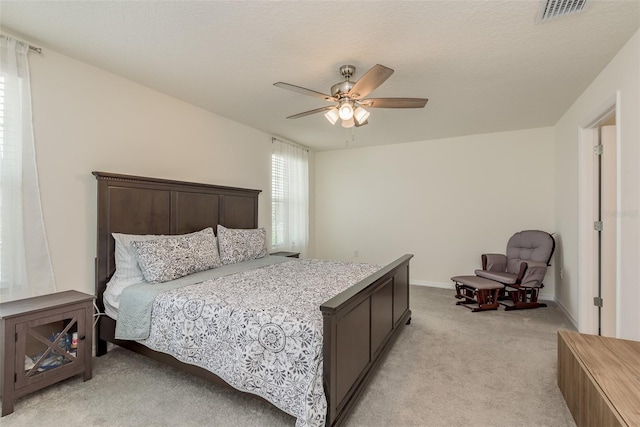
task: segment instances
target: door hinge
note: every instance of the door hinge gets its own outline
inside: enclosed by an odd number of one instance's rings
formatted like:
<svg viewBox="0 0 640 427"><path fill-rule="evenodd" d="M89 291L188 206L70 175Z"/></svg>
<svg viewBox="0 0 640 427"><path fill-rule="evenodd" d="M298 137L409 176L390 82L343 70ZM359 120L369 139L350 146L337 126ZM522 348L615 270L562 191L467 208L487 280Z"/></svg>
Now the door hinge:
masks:
<svg viewBox="0 0 640 427"><path fill-rule="evenodd" d="M602 155L603 153L603 145L599 144L599 145L594 146L594 154L597 155Z"/></svg>
<svg viewBox="0 0 640 427"><path fill-rule="evenodd" d="M15 342L18 342L18 334L16 331L15 336Z"/></svg>
<svg viewBox="0 0 640 427"><path fill-rule="evenodd" d="M594 230L599 231L603 231L603 222L598 220L599 221L594 221Z"/></svg>
<svg viewBox="0 0 640 427"><path fill-rule="evenodd" d="M17 373L14 373L14 383L17 383Z"/></svg>
<svg viewBox="0 0 640 427"><path fill-rule="evenodd" d="M600 297L594 297L594 306L599 307L603 307L603 299Z"/></svg>

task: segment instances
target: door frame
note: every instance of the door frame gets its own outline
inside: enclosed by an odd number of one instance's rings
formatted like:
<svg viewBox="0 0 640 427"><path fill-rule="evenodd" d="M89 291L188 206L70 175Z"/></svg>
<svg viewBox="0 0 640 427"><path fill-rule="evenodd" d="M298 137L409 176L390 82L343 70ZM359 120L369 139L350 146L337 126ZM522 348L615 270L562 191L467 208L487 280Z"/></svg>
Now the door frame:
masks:
<svg viewBox="0 0 640 427"><path fill-rule="evenodd" d="M620 193L621 185L620 162L620 92L616 91L614 95L591 115L578 129L578 285L578 328L580 332L597 335L599 327L598 320L598 309L593 302L594 296L598 296L598 278L596 272L595 264L598 260L598 255L596 251L596 236L593 226L595 219L595 186L597 178L595 171L595 167L593 147L599 131L599 127L614 114L616 119L616 190L617 194L616 209L620 212ZM620 217L616 215L616 308L620 307ZM620 329L620 311L616 309L616 337Z"/></svg>

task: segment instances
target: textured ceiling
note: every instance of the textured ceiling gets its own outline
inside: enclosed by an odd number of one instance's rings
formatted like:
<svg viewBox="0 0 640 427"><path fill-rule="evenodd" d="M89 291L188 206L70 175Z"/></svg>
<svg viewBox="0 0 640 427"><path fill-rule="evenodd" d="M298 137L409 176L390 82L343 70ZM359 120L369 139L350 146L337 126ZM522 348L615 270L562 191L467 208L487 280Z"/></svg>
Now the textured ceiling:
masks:
<svg viewBox="0 0 640 427"><path fill-rule="evenodd" d="M536 25L540 0L482 1L371 1L259 2L253 1L33 2L1 0L0 5L0 28L19 35L28 41L84 61L213 112L274 135L293 140L317 150L338 149L347 146L368 146L537 127L553 125L640 26L640 0L588 1L583 13ZM371 97L429 97L427 108L415 110L372 109L368 126L348 130L329 124L321 113L294 120L284 117L327 105L325 101L274 87L273 82L283 81L329 94L331 85L342 80L337 69L344 64L356 65L355 80L377 62L396 71Z"/></svg>

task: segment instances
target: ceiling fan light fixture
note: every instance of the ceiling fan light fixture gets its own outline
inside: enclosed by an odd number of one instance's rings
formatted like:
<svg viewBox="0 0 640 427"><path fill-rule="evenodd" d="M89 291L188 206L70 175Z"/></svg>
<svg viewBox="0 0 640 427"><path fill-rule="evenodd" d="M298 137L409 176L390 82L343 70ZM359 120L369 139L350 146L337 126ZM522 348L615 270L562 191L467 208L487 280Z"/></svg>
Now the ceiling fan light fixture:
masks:
<svg viewBox="0 0 640 427"><path fill-rule="evenodd" d="M380 64L376 64L367 71L364 75L353 83L350 79L355 72L355 67L351 65L340 66L340 72L344 80L331 86L331 95L283 82L274 83L274 86L324 100L333 104L289 116L287 119L296 119L322 112L327 120L334 126L340 119L343 128L360 127L367 124L370 113L363 106L369 108L424 108L429 99L423 98L368 98L369 94L375 90L393 74L394 70ZM540 0L544 1L565 2L570 1L585 2L591 0Z"/></svg>
<svg viewBox="0 0 640 427"><path fill-rule="evenodd" d="M342 127L347 128L351 128L355 126L355 121L353 117L350 118L350 119L342 121Z"/></svg>
<svg viewBox="0 0 640 427"><path fill-rule="evenodd" d="M370 114L369 112L362 107L357 107L354 112L354 116L355 120L358 124L362 124L363 123L369 118Z"/></svg>
<svg viewBox="0 0 640 427"><path fill-rule="evenodd" d="M333 125L336 123L339 117L338 109L336 108L332 108L324 114L325 118Z"/></svg>
<svg viewBox="0 0 640 427"><path fill-rule="evenodd" d="M350 101L346 100L342 102L341 103L339 107L339 116L343 121L352 119L354 114L353 107Z"/></svg>

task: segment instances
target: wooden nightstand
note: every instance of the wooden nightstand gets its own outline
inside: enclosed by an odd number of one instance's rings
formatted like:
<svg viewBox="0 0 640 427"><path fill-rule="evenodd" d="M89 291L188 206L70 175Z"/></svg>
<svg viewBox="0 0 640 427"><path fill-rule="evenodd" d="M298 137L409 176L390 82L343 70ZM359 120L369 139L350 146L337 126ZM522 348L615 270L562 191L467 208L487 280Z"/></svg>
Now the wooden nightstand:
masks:
<svg viewBox="0 0 640 427"><path fill-rule="evenodd" d="M295 258L299 258L300 253L298 252L278 251L280 252L275 252L270 254L270 255L275 256L279 256Z"/></svg>
<svg viewBox="0 0 640 427"><path fill-rule="evenodd" d="M12 413L16 399L37 390L73 376L82 373L84 382L92 378L92 367L93 296L75 291L67 291L9 302L0 304L0 343L3 347L0 356L2 392L2 416Z"/></svg>

